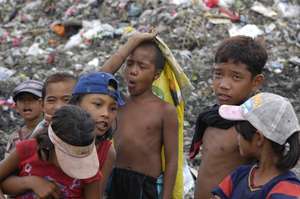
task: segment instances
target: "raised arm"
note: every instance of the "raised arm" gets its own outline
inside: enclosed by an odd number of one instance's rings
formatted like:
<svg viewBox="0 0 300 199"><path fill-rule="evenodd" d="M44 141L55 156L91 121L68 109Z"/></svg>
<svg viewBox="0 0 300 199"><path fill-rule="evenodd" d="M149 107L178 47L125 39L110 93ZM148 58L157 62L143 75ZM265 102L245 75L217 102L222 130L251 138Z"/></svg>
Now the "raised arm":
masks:
<svg viewBox="0 0 300 199"><path fill-rule="evenodd" d="M153 31L149 33L143 33L137 32L132 35L127 41L127 42L118 49L104 64L101 68L100 70L103 72L106 72L114 74L114 73L118 71L118 70L122 65L126 59L130 54L140 43L144 41L153 39L157 34L157 32L155 31Z"/></svg>
<svg viewBox="0 0 300 199"><path fill-rule="evenodd" d="M166 167L164 175L163 199L168 199L172 198L172 193L175 183L178 165L178 124L176 108L174 106L167 104L165 110L163 125L163 140L165 157L166 163Z"/></svg>

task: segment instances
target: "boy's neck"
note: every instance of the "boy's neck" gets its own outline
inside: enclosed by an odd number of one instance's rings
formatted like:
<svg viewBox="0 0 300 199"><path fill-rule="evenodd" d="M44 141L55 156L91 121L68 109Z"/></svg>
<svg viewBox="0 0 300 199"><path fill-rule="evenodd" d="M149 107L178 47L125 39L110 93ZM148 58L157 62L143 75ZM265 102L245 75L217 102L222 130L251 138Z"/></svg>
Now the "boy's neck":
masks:
<svg viewBox="0 0 300 199"><path fill-rule="evenodd" d="M130 97L130 100L135 101L143 101L150 98L151 97L155 96L152 91L153 90L148 90L138 95L132 95L128 96Z"/></svg>
<svg viewBox="0 0 300 199"><path fill-rule="evenodd" d="M26 120L24 121L25 123L26 128L30 130L31 131L35 130L34 129L37 125L41 119L41 117L37 117L37 118L30 120Z"/></svg>

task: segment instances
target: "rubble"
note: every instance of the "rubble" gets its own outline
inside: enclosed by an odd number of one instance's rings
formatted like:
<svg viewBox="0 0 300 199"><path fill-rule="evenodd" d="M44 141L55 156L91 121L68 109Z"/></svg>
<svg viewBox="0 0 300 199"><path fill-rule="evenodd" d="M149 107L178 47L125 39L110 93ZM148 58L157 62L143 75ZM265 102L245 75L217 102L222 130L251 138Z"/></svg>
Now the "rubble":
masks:
<svg viewBox="0 0 300 199"><path fill-rule="evenodd" d="M0 100L8 100L11 95L11 90L19 83L30 78L44 80L48 75L58 71L70 71L77 75L88 71L95 70L119 47L134 30L145 30L153 25L159 32L159 36L167 43L195 87L186 103L185 126L185 151L188 151L197 115L202 109L214 103L214 97L211 88L211 68L215 51L221 40L229 36L229 31L234 27L256 27L260 35L264 36L269 56L265 72L266 82L262 90L274 92L290 98L300 118L300 86L299 69L300 41L299 0L277 0L271 1L263 0L258 4L253 0L222 1L226 8L221 5L213 6L208 9L201 0L160 1L156 0L121 1L113 0L67 0L63 1L53 0L0 0ZM1 147L5 142L8 134L20 121L18 116L13 109L0 105L0 121ZM188 161L189 165L196 168L199 163L199 157L193 161ZM64 29L64 35L61 29L53 28L55 24L60 24ZM232 20L230 13L234 16L238 16L238 20ZM69 21L75 21L76 27ZM117 78L123 81L119 73ZM300 176L300 169L296 168L297 172ZM265 10L269 10L273 12L265 13ZM251 29L246 31L253 33ZM225 14L222 10L226 9Z"/></svg>

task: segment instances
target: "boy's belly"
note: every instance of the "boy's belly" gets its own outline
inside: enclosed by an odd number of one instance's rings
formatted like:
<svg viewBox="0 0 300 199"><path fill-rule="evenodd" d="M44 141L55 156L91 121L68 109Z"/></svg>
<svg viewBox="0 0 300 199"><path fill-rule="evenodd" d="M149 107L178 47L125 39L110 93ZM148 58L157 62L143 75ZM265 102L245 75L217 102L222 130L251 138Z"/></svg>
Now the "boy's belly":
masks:
<svg viewBox="0 0 300 199"><path fill-rule="evenodd" d="M246 163L245 158L241 157L239 153L237 142L236 133L233 128L226 130L219 129L213 128L208 128L205 133L203 138L203 142L201 154L201 162L198 173L197 185L198 191L200 198L208 198L211 190L220 183L223 178L229 174L238 166L242 164Z"/></svg>
<svg viewBox="0 0 300 199"><path fill-rule="evenodd" d="M139 139L130 137L132 139L121 138L116 141L117 156L116 161L116 167L128 169L142 173L146 175L154 177L158 177L162 172L161 159L161 145L158 143L152 141L152 142L146 139Z"/></svg>

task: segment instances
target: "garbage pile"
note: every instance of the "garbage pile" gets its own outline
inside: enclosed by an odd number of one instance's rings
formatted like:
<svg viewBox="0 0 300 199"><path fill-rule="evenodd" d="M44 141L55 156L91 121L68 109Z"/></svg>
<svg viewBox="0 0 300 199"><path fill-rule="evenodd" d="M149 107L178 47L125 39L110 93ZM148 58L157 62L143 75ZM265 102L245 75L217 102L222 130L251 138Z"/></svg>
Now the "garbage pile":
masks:
<svg viewBox="0 0 300 199"><path fill-rule="evenodd" d="M211 82L211 68L216 48L224 38L239 34L247 35L253 37L264 36L269 58L265 70L267 80L262 90L275 92L290 98L295 106L300 118L300 20L300 3L296 0L263 0L259 1L249 0L141 0L134 1L124 0L23 0L0 0L0 130L1 136L0 145L4 146L8 134L20 121L18 116L14 111L10 92L19 83L27 79L35 79L44 80L48 75L58 71L67 71L77 75L88 71L97 70L112 53L136 30L143 31L147 30L151 27L156 27L161 38L167 43L195 87L187 102L185 121L185 151L188 151L197 115L202 109L214 103L214 97L210 86ZM193 162L189 162L190 165L198 165L199 158ZM118 78L122 80L119 73Z"/></svg>

